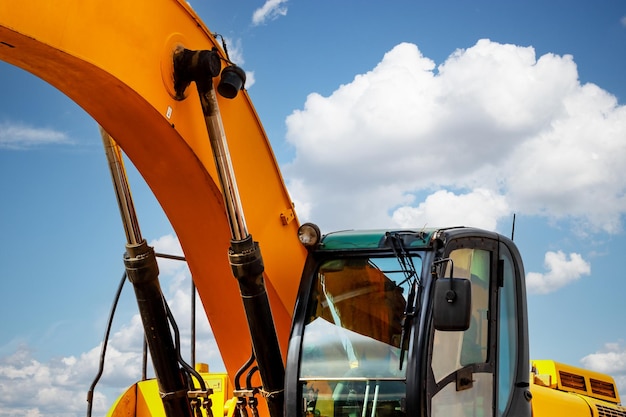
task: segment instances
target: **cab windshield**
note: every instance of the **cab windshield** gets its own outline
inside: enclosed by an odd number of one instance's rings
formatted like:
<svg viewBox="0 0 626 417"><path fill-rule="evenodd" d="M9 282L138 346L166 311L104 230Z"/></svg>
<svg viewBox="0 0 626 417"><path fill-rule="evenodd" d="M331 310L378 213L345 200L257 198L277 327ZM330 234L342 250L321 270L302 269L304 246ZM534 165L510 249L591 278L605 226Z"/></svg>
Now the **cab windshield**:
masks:
<svg viewBox="0 0 626 417"><path fill-rule="evenodd" d="M410 293L416 291L420 282L416 271L421 271L421 259L417 257L398 258L393 256L377 258L368 257L330 260L321 264L317 272L308 306L308 313L302 343L300 377L305 415L325 417L362 416L405 416L405 400L406 394L405 373L406 365L402 366L403 356L401 345L408 337L408 326L403 330L403 316L414 308L406 303Z"/></svg>

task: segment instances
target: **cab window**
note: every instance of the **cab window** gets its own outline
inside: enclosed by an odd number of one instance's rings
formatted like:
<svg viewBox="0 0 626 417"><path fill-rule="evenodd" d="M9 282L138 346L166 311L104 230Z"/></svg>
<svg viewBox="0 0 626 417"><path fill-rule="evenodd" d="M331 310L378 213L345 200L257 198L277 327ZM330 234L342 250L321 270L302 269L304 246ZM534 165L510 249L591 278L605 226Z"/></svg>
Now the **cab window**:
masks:
<svg viewBox="0 0 626 417"><path fill-rule="evenodd" d="M469 248L460 248L450 252L448 265L444 276L449 277L452 272L454 277L467 279L471 281L472 311L469 328L464 331L446 331L434 330L432 337L431 356L431 368L433 379L430 386L432 394L431 405L431 416L436 417L473 417L477 416L486 417L493 415L493 378L492 368L489 364L489 342L493 332L490 328L490 292L493 268L493 252L485 249Z"/></svg>
<svg viewBox="0 0 626 417"><path fill-rule="evenodd" d="M309 312L302 339L300 379L305 415L344 417L362 415L385 417L405 416L406 380L406 366L400 367L402 324L409 287L416 284L417 276L409 279L395 257L381 258L359 257L326 261L319 267L309 302ZM420 259L416 257L412 260L418 272L421 268Z"/></svg>

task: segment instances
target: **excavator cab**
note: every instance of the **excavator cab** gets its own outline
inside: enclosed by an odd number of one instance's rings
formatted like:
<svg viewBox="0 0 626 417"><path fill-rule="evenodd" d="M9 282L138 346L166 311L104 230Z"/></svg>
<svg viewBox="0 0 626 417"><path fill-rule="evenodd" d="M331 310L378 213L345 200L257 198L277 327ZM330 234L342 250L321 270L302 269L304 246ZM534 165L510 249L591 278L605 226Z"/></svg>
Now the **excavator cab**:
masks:
<svg viewBox="0 0 626 417"><path fill-rule="evenodd" d="M439 230L338 232L319 238L304 238L309 247L309 254L301 281L287 358L285 399L286 415L330 417L473 416L531 416L528 389L528 353L521 342L526 336L526 316L519 255L510 241L494 233L468 228L455 228Z"/></svg>

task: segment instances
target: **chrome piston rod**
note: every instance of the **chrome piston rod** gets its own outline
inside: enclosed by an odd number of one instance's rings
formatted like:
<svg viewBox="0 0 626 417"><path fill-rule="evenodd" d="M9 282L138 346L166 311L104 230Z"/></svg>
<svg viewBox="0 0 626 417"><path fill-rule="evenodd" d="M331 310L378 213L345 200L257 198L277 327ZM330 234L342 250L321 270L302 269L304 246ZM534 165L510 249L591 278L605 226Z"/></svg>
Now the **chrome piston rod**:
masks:
<svg viewBox="0 0 626 417"><path fill-rule="evenodd" d="M128 244L138 244L143 241L129 185L122 157L121 149L104 129L100 126L100 131L106 156L109 166L120 213Z"/></svg>
<svg viewBox="0 0 626 417"><path fill-rule="evenodd" d="M208 113L205 112L205 119L219 179L223 194L225 206L233 240L244 240L249 234L239 193L225 133L220 114L215 90L211 84L201 100Z"/></svg>
<svg viewBox="0 0 626 417"><path fill-rule="evenodd" d="M101 128L101 134L127 239L124 261L128 278L133 285L140 314L144 329L145 340L149 348L165 412L167 417L192 417L193 415L187 395L188 389L178 364L176 349L173 341L163 297L158 278L159 272L154 249L148 246L140 231L120 148L106 131Z"/></svg>

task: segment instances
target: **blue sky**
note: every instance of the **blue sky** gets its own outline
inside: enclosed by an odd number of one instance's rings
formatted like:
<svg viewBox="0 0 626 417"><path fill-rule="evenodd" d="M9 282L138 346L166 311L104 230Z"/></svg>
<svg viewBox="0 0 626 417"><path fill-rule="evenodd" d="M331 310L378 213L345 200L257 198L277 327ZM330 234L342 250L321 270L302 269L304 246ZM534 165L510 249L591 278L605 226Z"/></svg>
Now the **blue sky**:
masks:
<svg viewBox="0 0 626 417"><path fill-rule="evenodd" d="M622 1L508 1L392 2L271 0L250 2L193 1L189 2L210 29L225 36L232 58L248 72L248 90L273 145L301 221L315 221L326 231L345 228L474 225L510 234L513 212L518 216L514 236L524 259L528 279L531 357L552 359L612 374L626 396L626 335L623 268L626 179L626 4ZM55 89L21 70L0 62L3 85L0 101L0 225L2 236L0 261L0 416L83 416L86 392L93 377L105 322L123 267L124 237L96 122ZM139 378L139 324L130 287L125 290L114 328L110 363L97 398L96 409L102 416L120 390ZM128 163L142 233L160 252L181 253L174 233L147 186ZM188 335L189 274L184 266L171 261L161 265L163 288L184 331ZM222 369L207 324L201 323L198 359ZM33 389L33 381L47 388L25 399L24 389Z"/></svg>

